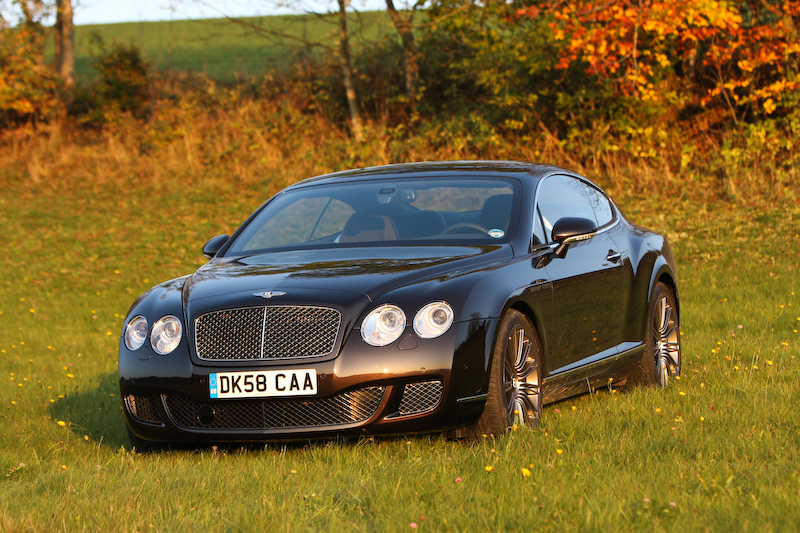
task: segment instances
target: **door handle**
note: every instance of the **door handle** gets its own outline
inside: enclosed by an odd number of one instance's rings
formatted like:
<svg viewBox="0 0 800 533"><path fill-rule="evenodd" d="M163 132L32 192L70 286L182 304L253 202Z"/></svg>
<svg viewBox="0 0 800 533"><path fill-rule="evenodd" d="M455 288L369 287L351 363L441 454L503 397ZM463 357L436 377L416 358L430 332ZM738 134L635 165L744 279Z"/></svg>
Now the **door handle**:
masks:
<svg viewBox="0 0 800 533"><path fill-rule="evenodd" d="M609 250L607 255L606 258L607 260L613 263L618 263L622 256L622 254L613 250Z"/></svg>

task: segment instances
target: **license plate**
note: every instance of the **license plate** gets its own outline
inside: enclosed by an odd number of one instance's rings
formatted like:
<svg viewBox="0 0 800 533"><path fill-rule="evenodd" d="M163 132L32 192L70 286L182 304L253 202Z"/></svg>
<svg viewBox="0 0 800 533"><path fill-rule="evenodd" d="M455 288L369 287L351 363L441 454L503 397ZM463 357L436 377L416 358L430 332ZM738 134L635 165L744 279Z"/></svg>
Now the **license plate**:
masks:
<svg viewBox="0 0 800 533"><path fill-rule="evenodd" d="M211 399L247 398L281 396L308 396L317 394L317 378L315 369L298 369L296 370L262 371L240 372L214 373L209 374L209 390Z"/></svg>

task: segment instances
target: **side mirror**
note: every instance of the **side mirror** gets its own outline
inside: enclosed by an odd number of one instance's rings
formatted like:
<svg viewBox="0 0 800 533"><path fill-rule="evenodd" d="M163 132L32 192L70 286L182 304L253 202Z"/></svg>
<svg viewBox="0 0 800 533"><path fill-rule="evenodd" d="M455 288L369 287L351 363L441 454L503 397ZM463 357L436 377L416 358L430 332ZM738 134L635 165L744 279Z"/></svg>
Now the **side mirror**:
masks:
<svg viewBox="0 0 800 533"><path fill-rule="evenodd" d="M555 255L562 258L566 256L566 251L569 244L591 238L598 229L595 222L584 218L566 217L558 220L554 225L552 231L552 237L554 241L559 244L555 251Z"/></svg>
<svg viewBox="0 0 800 533"><path fill-rule="evenodd" d="M229 239L229 235L221 235L214 237L204 244L202 251L203 255L208 259L212 259L222 248Z"/></svg>

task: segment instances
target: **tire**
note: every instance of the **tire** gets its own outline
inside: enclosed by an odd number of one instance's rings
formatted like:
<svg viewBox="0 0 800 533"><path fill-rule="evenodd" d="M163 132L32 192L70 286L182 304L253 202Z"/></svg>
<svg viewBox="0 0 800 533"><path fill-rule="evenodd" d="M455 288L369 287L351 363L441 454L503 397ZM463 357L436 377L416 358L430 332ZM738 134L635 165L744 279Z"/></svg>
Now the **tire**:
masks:
<svg viewBox="0 0 800 533"><path fill-rule="evenodd" d="M518 426L537 427L541 414L541 371L542 351L537 332L528 318L520 312L512 309L503 316L493 350L489 381L488 396L483 414L471 432L474 439L484 435L502 435L509 427Z"/></svg>
<svg viewBox="0 0 800 533"><path fill-rule="evenodd" d="M648 311L646 327L645 352L633 376L633 384L667 386L672 379L680 375L682 367L682 356L680 340L680 325L675 296L671 288L660 282L656 282Z"/></svg>

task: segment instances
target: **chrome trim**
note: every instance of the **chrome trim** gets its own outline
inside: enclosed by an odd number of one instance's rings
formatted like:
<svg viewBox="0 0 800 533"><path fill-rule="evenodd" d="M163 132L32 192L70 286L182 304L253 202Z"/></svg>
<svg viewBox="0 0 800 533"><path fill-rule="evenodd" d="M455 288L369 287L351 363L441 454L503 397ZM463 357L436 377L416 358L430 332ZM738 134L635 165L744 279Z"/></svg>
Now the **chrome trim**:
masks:
<svg viewBox="0 0 800 533"><path fill-rule="evenodd" d="M343 315L341 311L333 307L306 305L269 305L265 306L241 307L229 309L218 309L204 313L195 318L193 322L194 349L197 360L215 362L244 362L267 361L289 361L327 357L334 353L343 329ZM335 312L338 316L338 323L335 333L332 338L331 347L328 353L285 357L265 357L266 336L265 331L265 325L267 318L267 313L269 308L292 308L315 309ZM197 331L198 327L198 321L206 315L252 309L262 311L261 326L261 340L259 349L260 357L242 358L210 358L201 356L198 344L199 338Z"/></svg>
<svg viewBox="0 0 800 533"><path fill-rule="evenodd" d="M273 297L286 295L286 292L280 291L265 291L261 292L257 292L252 295L257 296L266 299L270 299Z"/></svg>
<svg viewBox="0 0 800 533"><path fill-rule="evenodd" d="M457 403L468 403L482 401L486 401L488 398L488 393L483 393L485 394L481 394L470 396L459 398L457 399Z"/></svg>
<svg viewBox="0 0 800 533"><path fill-rule="evenodd" d="M593 232L574 236L566 238L561 244L573 244L571 243L587 240L593 237L599 233L597 230Z"/></svg>

